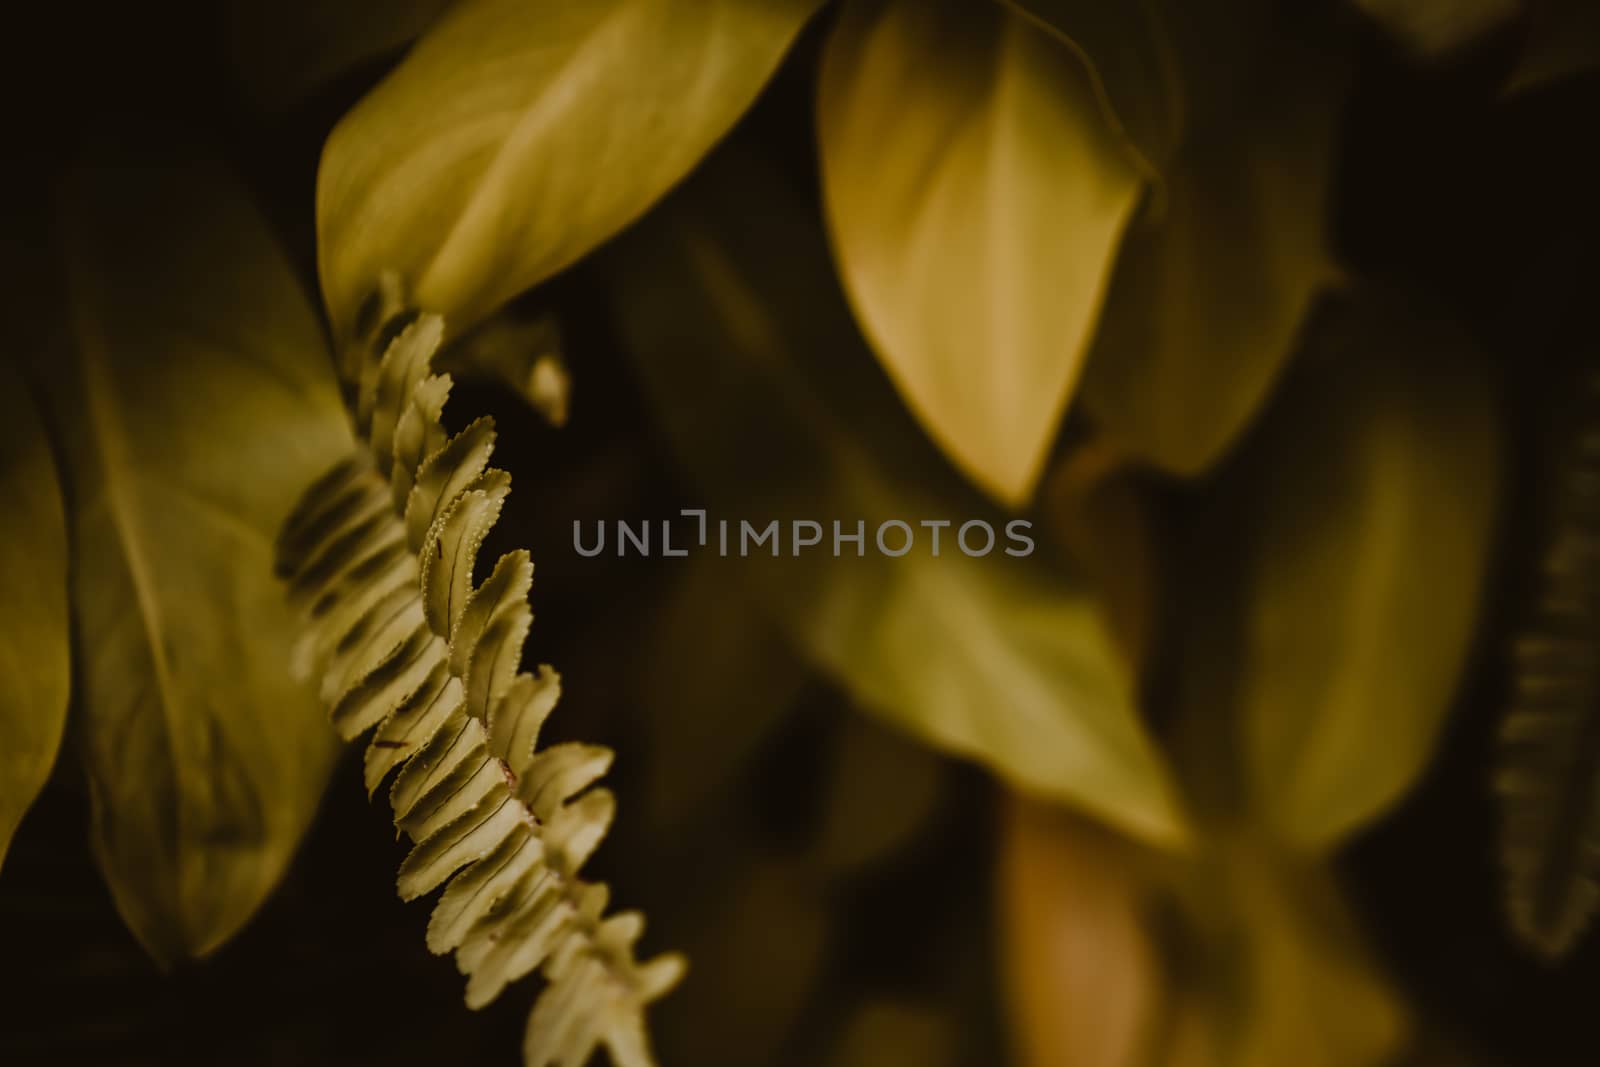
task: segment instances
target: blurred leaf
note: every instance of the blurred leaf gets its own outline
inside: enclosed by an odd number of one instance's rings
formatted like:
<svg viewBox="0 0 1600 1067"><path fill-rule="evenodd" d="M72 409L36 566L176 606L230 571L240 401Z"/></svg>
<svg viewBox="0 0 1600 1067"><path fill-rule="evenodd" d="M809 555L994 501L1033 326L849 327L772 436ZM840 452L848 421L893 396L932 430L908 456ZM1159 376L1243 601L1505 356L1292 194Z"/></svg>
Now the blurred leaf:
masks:
<svg viewBox="0 0 1600 1067"><path fill-rule="evenodd" d="M776 1062L822 969L827 943L829 912L806 866L786 859L760 860L735 883L719 887L714 883L702 895L716 906L703 911L689 950L695 962L695 980L686 983L671 1011L662 1012L663 1046L681 1051L681 1062L700 1064L764 1064Z"/></svg>
<svg viewBox="0 0 1600 1067"><path fill-rule="evenodd" d="M69 460L73 529L74 606L80 661L81 746L91 791L93 847L123 918L158 961L207 954L244 925L279 879L319 800L338 744L312 691L289 678L290 646L297 628L272 570L272 540L303 487L350 449L349 433L318 320L264 224L232 179L207 165L126 165L85 171L67 196L65 219L77 353L54 384Z"/></svg>
<svg viewBox="0 0 1600 1067"><path fill-rule="evenodd" d="M685 560L672 586L644 660L640 700L648 704L651 745L649 816L659 833L677 829L708 808L721 790L728 788L760 744L794 707L808 674L807 668L722 559L701 556Z"/></svg>
<svg viewBox="0 0 1600 1067"><path fill-rule="evenodd" d="M1529 568L1524 620L1511 632L1507 660L1512 665L1492 779L1498 803L1500 850L1507 876L1506 901L1512 932L1524 946L1548 959L1559 959L1571 950L1591 925L1600 895L1600 691L1600 515L1595 506L1600 419L1600 379L1589 372L1579 381L1551 375L1550 395L1561 400L1540 405L1547 425L1560 427L1548 459L1550 487L1531 550L1537 565Z"/></svg>
<svg viewBox="0 0 1600 1067"><path fill-rule="evenodd" d="M985 521L995 528L997 548L977 558L957 549L954 526L945 529L937 557L927 528L914 528L915 546L899 559L862 549L732 561L812 661L838 679L857 702L946 751L977 759L1028 791L1082 805L1134 834L1170 844L1182 840L1182 821L1165 769L1132 704L1131 685L1092 599L1042 560L1004 555L1004 521L947 474L865 352L833 284L822 237L779 180L727 156L693 191L667 209L617 259L622 281L618 313L641 379L671 446L717 513L738 520L838 522L846 535L860 522L869 539L884 521Z"/></svg>
<svg viewBox="0 0 1600 1067"><path fill-rule="evenodd" d="M907 845L927 825L937 806L943 770L941 760L931 751L897 732L859 715L849 715L840 727L825 792L824 809L817 856L825 871L835 876L851 874Z"/></svg>
<svg viewBox="0 0 1600 1067"><path fill-rule="evenodd" d="M1209 135L1215 124L1230 122L1242 92L1261 59L1273 49L1271 0L1215 0L1202 6L1181 0L1123 0L1114 4L1096 0L998 0L1021 13L1071 48L1090 73L1098 100L1110 123L1127 142L1142 170L1149 176L1166 176L1186 143Z"/></svg>
<svg viewBox="0 0 1600 1067"><path fill-rule="evenodd" d="M920 1067L952 1067L956 1062L957 1034L951 1020L939 1011L893 1000L872 1000L860 1007L847 1024L836 1053L828 1062L831 1067L893 1067L904 1064Z"/></svg>
<svg viewBox="0 0 1600 1067"><path fill-rule="evenodd" d="M6 606L0 618L0 864L4 858L14 831L53 768L67 716L70 682L67 594L67 545L64 513L53 456L28 386L9 362L0 359L0 498L6 502L6 525L0 533L0 603Z"/></svg>
<svg viewBox="0 0 1600 1067"><path fill-rule="evenodd" d="M1089 820L1013 795L1002 808L998 903L1002 925L1004 976L1019 1067L1096 1067L1146 1064L1165 1004L1163 965L1148 925L1149 866L1134 844Z"/></svg>
<svg viewBox="0 0 1600 1067"><path fill-rule="evenodd" d="M1245 525L1220 535L1237 547L1237 562L1201 561L1216 577L1212 601L1196 624L1214 633L1227 628L1226 605L1238 605L1235 658L1217 657L1232 681L1200 696L1237 711L1255 812L1295 844L1324 849L1389 808L1423 773L1465 664L1477 617L1495 522L1500 464L1499 428L1486 366L1467 339L1448 324L1371 302L1341 308L1318 328L1305 372L1295 378L1225 480L1224 506Z"/></svg>
<svg viewBox="0 0 1600 1067"><path fill-rule="evenodd" d="M1028 499L1084 361L1117 245L1141 190L1139 175L1097 107L1088 77L1060 44L1019 16L996 7L943 0L853 0L828 44L818 100L823 184L834 251L858 318L900 393L934 439L974 481L1008 505Z"/></svg>
<svg viewBox="0 0 1600 1067"><path fill-rule="evenodd" d="M1430 59L1442 57L1474 42L1517 16L1522 8L1522 0L1354 0L1357 6L1378 23L1389 35L1418 56Z"/></svg>
<svg viewBox="0 0 1600 1067"><path fill-rule="evenodd" d="M1176 983L1169 996L1164 1049L1153 1062L1172 1067L1388 1067L1405 1044L1411 1022L1395 991L1367 954L1362 936L1326 869L1292 861L1246 839L1216 841L1201 863L1177 874L1180 923L1186 931L1178 942L1180 954L1170 960Z"/></svg>
<svg viewBox="0 0 1600 1067"><path fill-rule="evenodd" d="M1522 54L1507 82L1506 92L1513 94L1538 89L1600 67L1600 5L1590 0L1547 0L1535 7Z"/></svg>
<svg viewBox="0 0 1600 1067"><path fill-rule="evenodd" d="M1105 3L1094 0L1000 0L1005 6L1015 9L1071 47L1089 71L1108 120L1129 145L1142 168L1154 173L1163 171L1183 139L1185 119L1184 84L1165 0L1126 0L1120 3Z"/></svg>
<svg viewBox="0 0 1600 1067"><path fill-rule="evenodd" d="M1166 183L1164 207L1158 219L1133 226L1124 241L1082 386L1085 408L1118 445L1176 474L1193 475L1216 463L1260 408L1290 355L1314 292L1337 276L1328 245L1328 191L1346 78L1335 62L1287 45L1227 127L1185 153Z"/></svg>
<svg viewBox="0 0 1600 1067"><path fill-rule="evenodd" d="M447 316L458 331L469 327L509 298L564 268L631 221L684 175L745 111L820 0L554 0L536 5L520 0L459 0L392 73L337 125L325 148L317 184L319 254L323 288L341 347L351 338L358 309L386 271L394 271L416 305Z"/></svg>
<svg viewBox="0 0 1600 1067"><path fill-rule="evenodd" d="M448 0L228 0L226 16L230 64L255 106L268 113L279 113L292 108L332 80L363 63L376 60L403 47L419 35L453 3Z"/></svg>
<svg viewBox="0 0 1600 1067"><path fill-rule="evenodd" d="M1125 661L1136 674L1144 664L1158 628L1161 559L1153 534L1146 491L1134 477L1113 467L1121 458L1093 444L1072 454L1050 474L1041 501L1045 520L1070 560L1093 582Z"/></svg>
<svg viewBox="0 0 1600 1067"><path fill-rule="evenodd" d="M505 309L485 321L442 353L435 361L436 372L450 374L457 380L481 380L493 382L521 397L548 424L559 429L567 423L571 400L571 377L566 365L560 323L552 312L527 318Z"/></svg>

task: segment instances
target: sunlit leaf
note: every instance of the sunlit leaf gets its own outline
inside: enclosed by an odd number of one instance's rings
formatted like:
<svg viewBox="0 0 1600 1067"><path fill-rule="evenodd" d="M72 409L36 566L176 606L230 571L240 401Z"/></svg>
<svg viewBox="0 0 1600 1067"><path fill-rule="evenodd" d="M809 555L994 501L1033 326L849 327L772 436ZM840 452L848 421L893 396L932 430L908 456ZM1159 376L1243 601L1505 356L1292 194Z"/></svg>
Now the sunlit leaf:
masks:
<svg viewBox="0 0 1600 1067"><path fill-rule="evenodd" d="M1195 605L1196 640L1219 638L1233 647L1210 657L1222 679L1194 699L1238 714L1252 811L1290 841L1313 849L1330 846L1395 803L1423 772L1452 699L1474 634L1495 522L1500 465L1499 426L1486 369L1468 340L1447 324L1375 303L1337 309L1318 329L1304 366L1227 475L1215 515L1232 514L1220 536L1237 556L1200 562L1216 578L1207 601Z"/></svg>
<svg viewBox="0 0 1600 1067"><path fill-rule="evenodd" d="M453 0L229 0L226 13L231 67L256 106L270 113L289 109L340 75L396 51L417 37L452 4Z"/></svg>
<svg viewBox="0 0 1600 1067"><path fill-rule="evenodd" d="M481 0L459 0L391 75L339 122L325 148L318 183L317 207L321 280L340 346L348 344L359 307L386 271L394 271L418 306L445 315L462 331L510 297L555 273L622 228L683 176L747 108L820 0Z"/></svg>
<svg viewBox="0 0 1600 1067"><path fill-rule="evenodd" d="M896 387L928 432L975 483L1013 505L1029 497L1084 362L1119 239L1141 192L1140 175L1097 104L1087 75L1065 46L1022 17L997 6L945 0L853 0L830 42L823 67L818 101L823 182L832 245L856 314Z"/></svg>
<svg viewBox="0 0 1600 1067"><path fill-rule="evenodd" d="M64 218L76 351L51 390L65 431L71 506L81 745L91 792L93 849L125 921L158 960L206 954L238 931L278 881L321 795L337 744L312 691L289 676L290 648L296 628L272 571L272 540L303 486L350 445L324 336L308 301L262 221L227 175L202 165L125 165L84 171L67 200Z"/></svg>
<svg viewBox="0 0 1600 1067"><path fill-rule="evenodd" d="M1165 770L1132 705L1131 684L1092 598L1045 560L1006 556L1006 522L952 476L916 429L861 344L832 280L822 236L779 181L732 156L617 256L621 277L620 321L644 384L673 451L719 515L757 523L807 521L824 524L824 547L780 558L731 559L811 660L841 681L858 703L945 750L978 760L1029 791L1076 803L1139 835L1169 843L1182 838L1182 824ZM888 519L907 523L916 537L908 554L896 557L841 541L835 556L832 524L872 539ZM960 524L988 521L997 539L987 554L967 555L956 540ZM926 521L948 521L936 556ZM904 535L889 527L886 544L897 550ZM975 552L985 545L976 528L968 537Z"/></svg>
<svg viewBox="0 0 1600 1067"><path fill-rule="evenodd" d="M0 499L6 501L6 521L0 532L0 604L6 605L0 620L0 863L4 858L14 830L53 768L66 720L70 683L67 602L67 550L65 520L53 457L29 388L10 363L0 360Z"/></svg>
<svg viewBox="0 0 1600 1067"><path fill-rule="evenodd" d="M1255 415L1294 349L1297 334L1315 292L1336 277L1327 232L1333 154L1345 80L1336 63L1288 46L1256 81L1256 93L1245 96L1230 124L1184 152L1166 181L1161 212L1131 227L1124 241L1082 386L1084 406L1108 435L1124 448L1174 473L1195 475L1217 461Z"/></svg>

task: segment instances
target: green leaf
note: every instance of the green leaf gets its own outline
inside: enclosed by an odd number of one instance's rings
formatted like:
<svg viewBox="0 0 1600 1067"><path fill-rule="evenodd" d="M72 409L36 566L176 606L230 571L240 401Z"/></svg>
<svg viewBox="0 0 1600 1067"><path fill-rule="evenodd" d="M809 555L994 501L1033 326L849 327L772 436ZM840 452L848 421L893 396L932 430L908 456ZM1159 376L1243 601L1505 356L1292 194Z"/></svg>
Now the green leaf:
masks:
<svg viewBox="0 0 1600 1067"><path fill-rule="evenodd" d="M1206 653L1230 678L1198 694L1199 700L1237 713L1253 812L1295 845L1326 849L1394 804L1423 773L1455 691L1476 625L1495 522L1501 457L1497 416L1485 365L1465 338L1449 325L1375 303L1340 308L1320 325L1306 365L1226 476L1213 512L1230 516L1217 540L1233 546L1236 557L1200 560L1216 580L1195 624L1210 634L1228 632L1232 655Z"/></svg>
<svg viewBox="0 0 1600 1067"><path fill-rule="evenodd" d="M1346 80L1337 62L1288 46L1258 80L1256 94L1244 98L1230 126L1186 150L1166 181L1160 214L1131 228L1123 244L1082 387L1085 408L1115 444L1171 472L1193 476L1221 458L1262 405L1295 347L1298 332L1315 292L1337 276L1328 241L1328 192L1333 174L1333 151Z"/></svg>
<svg viewBox="0 0 1600 1067"><path fill-rule="evenodd" d="M229 0L226 15L230 66L257 108L272 114L290 109L340 75L396 51L412 41L453 4L451 0Z"/></svg>
<svg viewBox="0 0 1600 1067"><path fill-rule="evenodd" d="M1116 248L1141 191L1140 175L1099 109L1086 73L1061 44L1025 20L997 7L944 0L854 0L833 35L824 62L818 99L823 184L832 244L856 314L896 387L932 437L969 477L1004 503L1018 504L1030 496L1087 354Z"/></svg>
<svg viewBox="0 0 1600 1067"><path fill-rule="evenodd" d="M462 331L509 298L564 268L630 222L684 175L745 111L820 0L462 0L418 43L402 64L339 123L326 145L318 180L317 206L321 279L340 346L352 340L357 312L386 272L395 272L416 305L445 315Z"/></svg>
<svg viewBox="0 0 1600 1067"><path fill-rule="evenodd" d="M721 165L619 256L621 321L644 385L676 455L737 535L739 521L810 520L873 538L881 523L895 518L914 526L915 546L901 558L853 547L747 560L744 578L812 661L840 680L859 704L946 751L976 759L1031 792L1078 804L1141 836L1170 844L1183 838L1182 822L1165 770L1133 707L1131 679L1116 654L1096 605L1082 588L1039 559L1005 556L1005 522L949 473L906 415L863 347L832 281L823 238L779 180L734 159ZM972 518L991 523L998 541L989 554L969 557L954 542L958 526ZM936 557L924 521L951 520Z"/></svg>
<svg viewBox="0 0 1600 1067"><path fill-rule="evenodd" d="M128 164L83 172L66 197L64 225L77 353L53 384L70 472L81 745L91 792L93 849L121 913L141 942L161 961L210 953L243 925L278 881L319 801L337 747L313 692L289 675L290 647L297 628L272 573L272 539L306 482L349 448L349 434L319 321L263 222L232 179L209 165Z"/></svg>
<svg viewBox="0 0 1600 1067"><path fill-rule="evenodd" d="M70 684L67 596L67 541L62 501L50 446L27 385L9 362L0 361L0 498L6 501L7 517L0 539L0 602L7 607L0 621L0 864L4 860L13 832L53 768L66 721Z"/></svg>

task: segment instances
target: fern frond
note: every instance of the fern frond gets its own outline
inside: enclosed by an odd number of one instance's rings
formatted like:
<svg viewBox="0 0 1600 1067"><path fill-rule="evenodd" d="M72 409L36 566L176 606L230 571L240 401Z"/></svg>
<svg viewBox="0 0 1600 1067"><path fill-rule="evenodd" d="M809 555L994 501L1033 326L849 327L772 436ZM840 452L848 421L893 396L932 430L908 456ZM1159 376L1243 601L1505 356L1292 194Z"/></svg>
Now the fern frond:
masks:
<svg viewBox="0 0 1600 1067"><path fill-rule="evenodd" d="M390 793L396 826L416 843L399 870L398 891L408 901L445 886L427 929L427 946L436 953L455 952L471 1008L488 1004L509 983L539 967L547 982L529 1018L524 1053L529 1067L582 1065L604 1043L618 1067L652 1065L643 1009L678 981L684 962L673 954L638 963L633 953L644 919L632 911L606 917L607 889L578 875L610 825L615 799L594 784L611 765L605 748L569 743L537 748L540 727L558 700L561 680L549 667L521 671L522 649L530 624L531 559L521 550L502 556L481 584L472 585L478 549L499 515L511 481L505 472L489 467L495 429L485 418L448 437L440 418L451 379L431 371L444 331L437 315L392 318L360 368L353 406L360 447L307 491L278 538L277 567L307 623L294 663L318 679L337 731L348 741L375 727L364 761L369 795L397 770Z"/></svg>
<svg viewBox="0 0 1600 1067"><path fill-rule="evenodd" d="M1514 647L1512 703L1502 725L1494 783L1501 814L1501 855L1509 877L1507 903L1514 934L1530 948L1551 959L1565 954L1587 927L1600 900L1600 376L1588 381L1588 420L1568 444L1562 463L1550 536L1542 547L1537 601L1531 622Z"/></svg>

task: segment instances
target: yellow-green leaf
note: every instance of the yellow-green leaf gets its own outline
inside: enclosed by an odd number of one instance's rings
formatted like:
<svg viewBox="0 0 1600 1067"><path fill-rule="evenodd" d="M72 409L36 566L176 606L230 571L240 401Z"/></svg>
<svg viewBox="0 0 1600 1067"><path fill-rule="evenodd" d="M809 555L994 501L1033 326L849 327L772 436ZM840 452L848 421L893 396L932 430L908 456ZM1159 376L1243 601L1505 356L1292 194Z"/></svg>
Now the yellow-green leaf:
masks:
<svg viewBox="0 0 1600 1067"><path fill-rule="evenodd" d="M978 760L1030 792L1080 805L1142 837L1171 844L1183 839L1183 823L1164 767L1133 706L1132 683L1091 595L1069 576L1008 540L1005 519L950 474L897 401L858 337L833 282L821 231L780 180L730 155L621 253L621 324L670 446L718 514L733 523L781 521L784 557L718 560L736 568L813 662L837 678L859 704L946 751ZM902 557L842 541L835 556L832 527L873 540L888 519L912 526L915 542ZM997 539L989 552L970 556L959 547L959 527L970 520L989 523ZM819 549L788 554L792 521L817 521L829 540ZM924 520L950 522L936 551ZM890 527L885 542L893 551L905 536ZM976 527L968 536L975 552L985 541Z"/></svg>
<svg viewBox="0 0 1600 1067"><path fill-rule="evenodd" d="M947 0L853 0L827 47L818 100L824 193L834 252L858 318L898 390L931 436L969 477L1004 503L1018 504L1030 495L1084 362L1119 239L1141 191L1140 175L1098 106L1088 76L1066 47L1021 16L998 7Z"/></svg>
<svg viewBox="0 0 1600 1067"><path fill-rule="evenodd" d="M1450 326L1409 312L1368 304L1341 309L1319 328L1305 366L1227 475L1238 562L1201 561L1220 577L1202 625L1213 633L1232 628L1231 682L1210 694L1237 714L1253 813L1288 840L1310 848L1327 848L1395 803L1425 769L1467 656L1476 623L1494 529L1501 459L1498 421L1486 369L1468 341Z"/></svg>
<svg viewBox="0 0 1600 1067"><path fill-rule="evenodd" d="M53 385L70 471L81 747L91 791L93 849L125 921L158 960L202 955L218 947L245 923L279 879L318 803L338 743L312 690L289 676L290 651L297 627L272 569L272 541L303 488L350 449L350 437L323 334L309 302L259 215L233 181L211 165L129 163L84 171L65 200L64 219L76 352Z"/></svg>
<svg viewBox="0 0 1600 1067"><path fill-rule="evenodd" d="M820 0L462 0L420 40L401 65L337 125L325 148L317 185L319 256L323 288L341 346L350 338L357 311L385 272L394 271L416 305L445 315L459 332L506 300L564 268L634 219L687 172L739 117L760 90Z"/></svg>
<svg viewBox="0 0 1600 1067"><path fill-rule="evenodd" d="M67 546L63 506L50 446L27 385L9 362L0 361L0 499L6 500L7 516L0 537L0 604L6 605L0 621L0 864L4 857L15 829L53 768L66 720L70 683L67 599Z"/></svg>
<svg viewBox="0 0 1600 1067"><path fill-rule="evenodd" d="M1289 47L1266 68L1227 126L1185 151L1164 184L1161 211L1130 228L1123 244L1082 387L1085 408L1116 444L1173 473L1193 475L1216 463L1258 411L1293 351L1303 318L1316 291L1337 277L1328 245L1328 193L1345 80L1337 63Z"/></svg>

